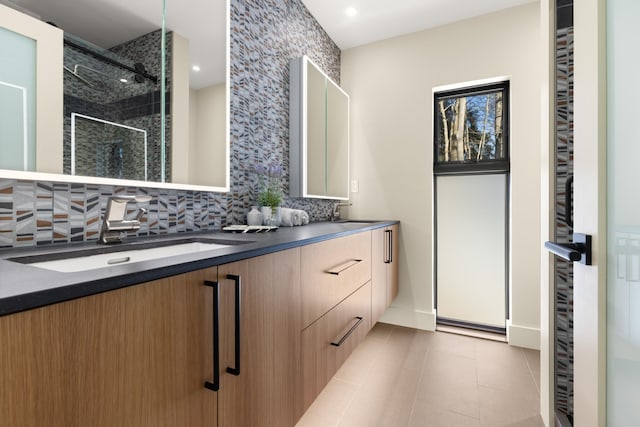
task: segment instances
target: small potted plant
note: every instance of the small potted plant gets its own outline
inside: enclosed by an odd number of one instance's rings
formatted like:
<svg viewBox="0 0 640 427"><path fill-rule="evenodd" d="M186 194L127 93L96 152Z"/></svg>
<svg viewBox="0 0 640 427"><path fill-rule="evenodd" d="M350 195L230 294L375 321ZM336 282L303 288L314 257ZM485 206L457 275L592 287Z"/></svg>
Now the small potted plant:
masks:
<svg viewBox="0 0 640 427"><path fill-rule="evenodd" d="M280 207L283 197L281 177L282 177L282 167L277 164L272 164L268 166L256 165L255 169L259 176L259 184L261 189L258 195L258 202L262 207L263 220L266 225L279 225L280 220L279 215Z"/></svg>

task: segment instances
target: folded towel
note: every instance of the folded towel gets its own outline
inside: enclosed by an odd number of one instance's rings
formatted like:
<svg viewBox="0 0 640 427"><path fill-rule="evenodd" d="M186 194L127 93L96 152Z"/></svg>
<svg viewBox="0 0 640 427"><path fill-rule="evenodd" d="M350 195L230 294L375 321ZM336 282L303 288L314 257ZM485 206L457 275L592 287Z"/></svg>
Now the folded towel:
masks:
<svg viewBox="0 0 640 427"><path fill-rule="evenodd" d="M283 226L293 226L292 215L294 210L289 208L285 208L283 206L280 210L281 214L281 220L280 225Z"/></svg>
<svg viewBox="0 0 640 427"><path fill-rule="evenodd" d="M280 226L298 226L305 225L309 223L309 215L305 211L297 209L286 208L282 207L280 210L281 215L281 219Z"/></svg>
<svg viewBox="0 0 640 427"><path fill-rule="evenodd" d="M300 215L300 210L293 210L292 215L292 223L294 226L298 226L302 225L302 221Z"/></svg>
<svg viewBox="0 0 640 427"><path fill-rule="evenodd" d="M300 212L301 217L301 221L302 225L306 225L309 224L309 216L307 212L302 210Z"/></svg>

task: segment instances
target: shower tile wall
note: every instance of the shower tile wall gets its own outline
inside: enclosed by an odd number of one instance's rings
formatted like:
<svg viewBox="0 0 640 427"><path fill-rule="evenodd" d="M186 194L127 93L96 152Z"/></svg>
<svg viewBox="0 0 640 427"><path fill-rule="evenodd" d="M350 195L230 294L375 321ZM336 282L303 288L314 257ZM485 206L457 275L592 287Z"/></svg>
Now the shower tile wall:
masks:
<svg viewBox="0 0 640 427"><path fill-rule="evenodd" d="M66 67L75 71L76 65L86 66L104 73L104 76L82 67L77 72L91 82L91 86L70 73L65 73L64 84L64 127L64 172L71 173L71 113L80 113L92 117L147 131L147 156L144 151L144 140L141 133L84 119L76 120L76 146L75 173L79 175L91 175L144 180L144 158L148 159L147 180L161 181L160 114L160 84L146 79L142 83L135 82L133 73L107 63L70 46L65 46L64 61ZM161 77L161 31L157 30L109 49L104 54L130 66L138 62L143 64L151 76ZM120 147L129 153L125 158L133 160L122 165L116 162L100 162L98 158L102 155L111 158L116 156L104 154L116 150ZM171 83L171 67L167 67L167 81ZM118 80L119 76L127 78L129 83L124 84ZM72 38L74 42L85 45L83 41ZM169 32L167 39L170 46L172 36ZM103 147L102 154L98 148L98 142ZM97 164L102 165L98 173ZM167 118L171 117L168 109Z"/></svg>
<svg viewBox="0 0 640 427"><path fill-rule="evenodd" d="M35 181L28 181L0 178L0 247L31 246L97 239L100 215L106 204L106 197L113 194L150 194L153 198L149 213L137 235L155 235L212 229L233 223L244 223L247 211L257 200L258 185L254 167L256 163L282 163L284 171L285 195L288 191L289 59L306 54L339 83L340 51L299 0L231 0L231 165L231 192L219 193ZM285 198L284 206L308 210L312 220L327 218L331 208L331 201Z"/></svg>
<svg viewBox="0 0 640 427"><path fill-rule="evenodd" d="M573 230L565 222L565 186L567 178L573 175L573 77L574 73L573 52L573 26L568 26L557 29L556 74L557 78L556 97L556 215L555 225L557 242L571 243ZM556 319L555 343L556 409L572 417L573 411L573 264L555 256L555 297ZM562 12L557 22L572 25L571 14Z"/></svg>

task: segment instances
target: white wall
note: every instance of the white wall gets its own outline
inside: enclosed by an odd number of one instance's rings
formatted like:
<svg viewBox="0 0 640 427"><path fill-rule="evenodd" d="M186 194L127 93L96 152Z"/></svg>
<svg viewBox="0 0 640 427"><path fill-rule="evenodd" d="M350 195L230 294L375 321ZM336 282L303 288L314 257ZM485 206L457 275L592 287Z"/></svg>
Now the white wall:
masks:
<svg viewBox="0 0 640 427"><path fill-rule="evenodd" d="M400 220L400 295L383 317L383 321L430 330L435 328L435 313L433 309L432 230L433 195L432 152L432 87L503 76L509 76L511 83L511 204L512 208L511 277L511 323L508 329L511 344L539 348L540 306L540 85L541 77L537 63L541 56L539 29L539 4L531 4L440 27L347 50L342 53L342 87L351 95L351 119L352 179L359 179L359 192L351 194L351 218L387 218Z"/></svg>
<svg viewBox="0 0 640 427"><path fill-rule="evenodd" d="M226 158L220 154L225 152L226 138L226 111L225 107L226 99L226 84L222 83L190 91L189 126L189 183L199 185L224 186L226 178Z"/></svg>

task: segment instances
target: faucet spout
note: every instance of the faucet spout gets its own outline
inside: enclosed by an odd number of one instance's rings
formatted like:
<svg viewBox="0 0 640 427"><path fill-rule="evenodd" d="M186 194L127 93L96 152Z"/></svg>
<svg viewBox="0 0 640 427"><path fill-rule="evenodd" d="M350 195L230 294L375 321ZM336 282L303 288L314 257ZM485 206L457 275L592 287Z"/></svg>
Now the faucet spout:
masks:
<svg viewBox="0 0 640 427"><path fill-rule="evenodd" d="M329 218L332 222L333 221L339 220L341 215L340 210L341 207L347 207L353 205L350 203L339 203L339 202L333 204L332 211Z"/></svg>
<svg viewBox="0 0 640 427"><path fill-rule="evenodd" d="M135 218L130 220L125 218L126 214L126 206L129 201L144 202L148 202L151 198L148 196L113 196L108 199L99 237L98 243L106 244L121 243L120 233L126 231L134 231L139 229L141 225L140 221L144 215L148 210L140 207Z"/></svg>

